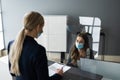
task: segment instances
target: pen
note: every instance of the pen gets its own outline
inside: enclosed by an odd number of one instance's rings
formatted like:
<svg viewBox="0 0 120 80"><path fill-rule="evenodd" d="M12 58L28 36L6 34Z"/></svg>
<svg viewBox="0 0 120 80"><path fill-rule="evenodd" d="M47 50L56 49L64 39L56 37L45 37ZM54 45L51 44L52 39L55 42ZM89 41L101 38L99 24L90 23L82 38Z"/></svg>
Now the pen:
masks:
<svg viewBox="0 0 120 80"><path fill-rule="evenodd" d="M62 70L65 66L65 63L62 67Z"/></svg>

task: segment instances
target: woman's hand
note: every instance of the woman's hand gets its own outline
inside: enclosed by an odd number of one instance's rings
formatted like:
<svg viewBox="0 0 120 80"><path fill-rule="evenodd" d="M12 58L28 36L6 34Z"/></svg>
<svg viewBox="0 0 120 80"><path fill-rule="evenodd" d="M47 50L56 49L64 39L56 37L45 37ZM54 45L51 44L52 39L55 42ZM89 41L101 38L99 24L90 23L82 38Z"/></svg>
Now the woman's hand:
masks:
<svg viewBox="0 0 120 80"><path fill-rule="evenodd" d="M59 69L57 69L56 72L58 74L62 76L63 76L63 68Z"/></svg>

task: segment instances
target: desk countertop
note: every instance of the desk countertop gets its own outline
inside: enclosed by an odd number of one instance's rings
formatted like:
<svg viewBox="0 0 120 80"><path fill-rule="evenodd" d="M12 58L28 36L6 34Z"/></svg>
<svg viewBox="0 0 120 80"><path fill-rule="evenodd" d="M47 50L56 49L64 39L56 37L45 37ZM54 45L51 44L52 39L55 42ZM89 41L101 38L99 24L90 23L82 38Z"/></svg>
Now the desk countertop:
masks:
<svg viewBox="0 0 120 80"><path fill-rule="evenodd" d="M100 80L104 77L103 76L96 74L85 71L81 70L78 68L71 67L71 69L64 73L63 78L62 80ZM53 64L55 62L49 61L48 64L49 65Z"/></svg>
<svg viewBox="0 0 120 80"><path fill-rule="evenodd" d="M104 77L103 76L96 74L91 73L86 71L83 71L78 68L71 67L71 69L64 73L63 78L62 80L100 80ZM4 56L6 57L0 58L0 67L1 65L0 72L0 77L1 75L0 80L11 80L11 77L9 73L8 66L8 62L7 64L8 60L7 61L8 57L9 56ZM53 61L48 61L48 65L50 65L54 63Z"/></svg>

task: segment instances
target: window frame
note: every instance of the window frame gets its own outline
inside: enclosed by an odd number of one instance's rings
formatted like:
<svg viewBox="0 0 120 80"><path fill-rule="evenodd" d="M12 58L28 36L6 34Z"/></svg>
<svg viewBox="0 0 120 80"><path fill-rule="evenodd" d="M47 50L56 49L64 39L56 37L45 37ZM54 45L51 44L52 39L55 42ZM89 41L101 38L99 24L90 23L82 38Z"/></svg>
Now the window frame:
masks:
<svg viewBox="0 0 120 80"><path fill-rule="evenodd" d="M2 47L0 47L0 51L1 50L5 48L5 40L4 33L3 22L2 9L2 7L1 0L0 1L0 25L1 31L0 29L0 34L2 34L2 39L4 40L0 40L1 41L2 41L0 45L2 45ZM0 37L0 39L1 39L1 38Z"/></svg>
<svg viewBox="0 0 120 80"><path fill-rule="evenodd" d="M85 29L84 30L86 32L90 33L92 35L92 38L94 39L93 32L95 28L97 28L98 27L101 30L101 21L100 18L97 17L84 17L84 16L79 16L80 24L81 24L85 26ZM95 50L97 53L96 53L97 55L95 57L97 57L98 54L99 54L99 45L100 45L100 32L99 32L99 41L94 41L94 40L92 40L92 49ZM95 47L95 45L98 45L97 48ZM96 49L95 48L96 48ZM96 50L97 50L97 51Z"/></svg>

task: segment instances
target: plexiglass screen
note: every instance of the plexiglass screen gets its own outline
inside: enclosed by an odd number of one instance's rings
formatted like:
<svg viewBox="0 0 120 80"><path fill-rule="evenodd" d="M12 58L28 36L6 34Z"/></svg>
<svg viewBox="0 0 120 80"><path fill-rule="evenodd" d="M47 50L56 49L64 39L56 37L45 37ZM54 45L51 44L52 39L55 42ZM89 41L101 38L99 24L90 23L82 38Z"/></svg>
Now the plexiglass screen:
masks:
<svg viewBox="0 0 120 80"><path fill-rule="evenodd" d="M93 37L92 42L92 48L96 53L95 58L98 57L99 44L100 40L100 36L101 24L101 20L99 18L95 17L84 17L80 16L79 19L80 24L83 25L84 25L85 29L85 32L87 32L91 34L92 34L92 39Z"/></svg>

